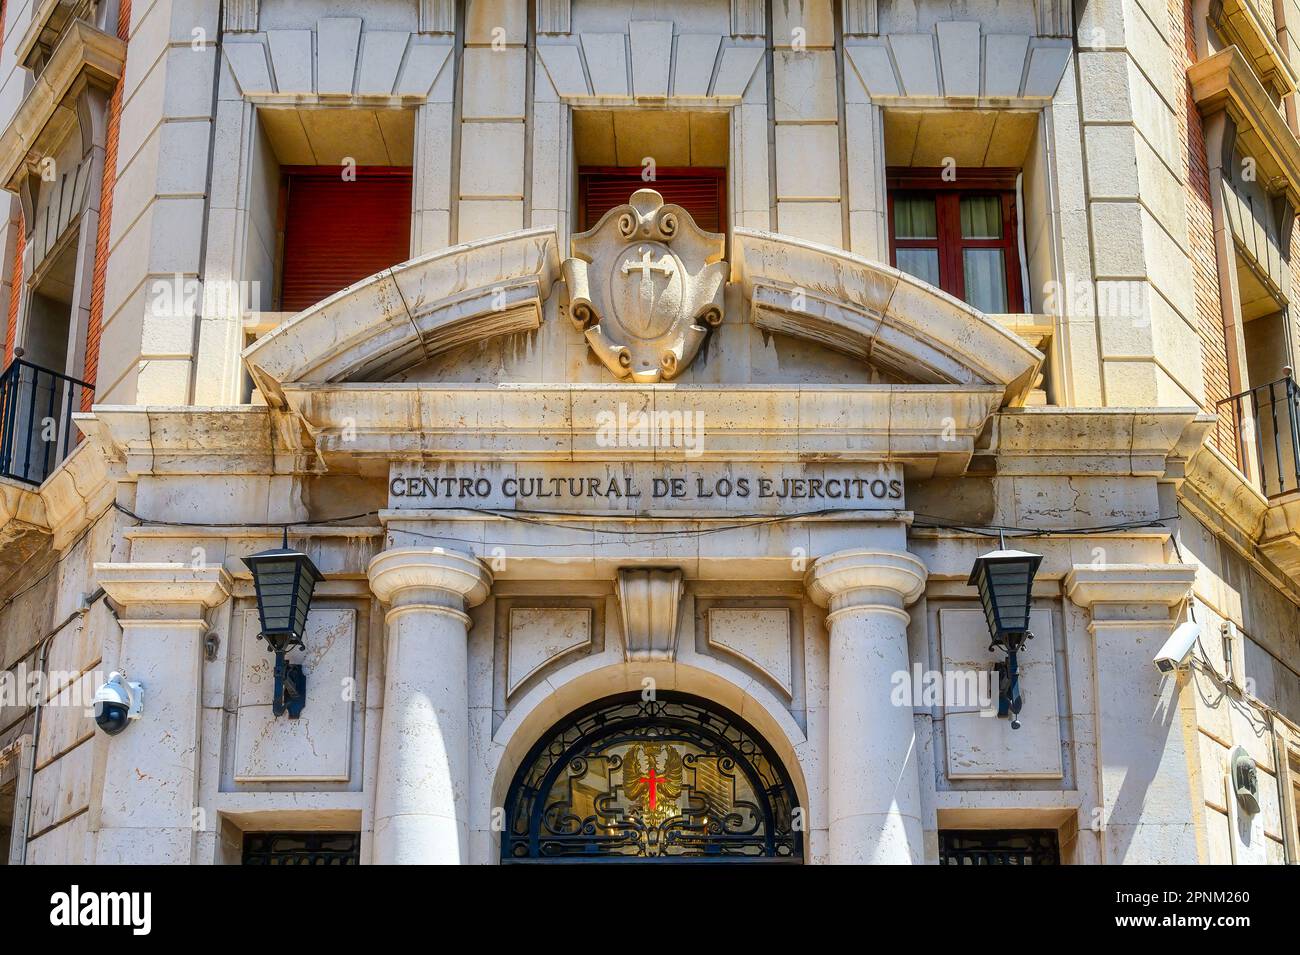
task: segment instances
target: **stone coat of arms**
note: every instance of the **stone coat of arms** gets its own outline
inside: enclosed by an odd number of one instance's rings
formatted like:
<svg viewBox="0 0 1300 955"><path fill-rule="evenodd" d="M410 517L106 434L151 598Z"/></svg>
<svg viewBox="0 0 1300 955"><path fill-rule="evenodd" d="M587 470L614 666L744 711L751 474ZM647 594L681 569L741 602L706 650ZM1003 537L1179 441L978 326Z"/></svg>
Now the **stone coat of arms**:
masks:
<svg viewBox="0 0 1300 955"><path fill-rule="evenodd" d="M683 207L666 203L654 189L638 189L627 203L608 211L593 229L572 237L572 256L562 264L567 287L569 314L597 356L615 376L643 384L673 379L691 363L711 328L720 324L723 316L723 292L729 268L723 258L724 235L702 231Z"/></svg>

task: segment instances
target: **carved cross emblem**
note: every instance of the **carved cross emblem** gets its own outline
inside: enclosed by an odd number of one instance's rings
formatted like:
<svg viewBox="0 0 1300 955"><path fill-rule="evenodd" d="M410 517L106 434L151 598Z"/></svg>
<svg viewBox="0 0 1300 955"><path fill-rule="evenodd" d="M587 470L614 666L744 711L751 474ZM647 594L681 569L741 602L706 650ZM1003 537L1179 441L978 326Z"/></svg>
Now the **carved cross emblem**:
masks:
<svg viewBox="0 0 1300 955"><path fill-rule="evenodd" d="M651 284L651 274L656 271L670 277L676 271L671 257L664 255L657 264L651 261L653 254L651 250L640 246L637 251L641 256L639 260L635 258L625 260L620 267L623 274L629 274L634 271L640 270L642 274L642 286Z"/></svg>

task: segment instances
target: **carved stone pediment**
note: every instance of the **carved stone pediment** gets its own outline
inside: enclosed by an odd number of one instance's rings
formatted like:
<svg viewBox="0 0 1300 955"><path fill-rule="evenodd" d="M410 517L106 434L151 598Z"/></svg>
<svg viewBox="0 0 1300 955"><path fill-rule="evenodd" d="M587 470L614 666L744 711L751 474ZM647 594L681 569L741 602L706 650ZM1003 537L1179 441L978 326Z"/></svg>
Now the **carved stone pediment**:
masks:
<svg viewBox="0 0 1300 955"><path fill-rule="evenodd" d="M646 188L632 194L628 204L609 210L594 228L572 238L572 256L563 263L570 317L584 334L594 354L619 378L646 384L677 377L694 359L710 328L722 323L723 290L729 270L724 255L724 235L702 231L684 208L663 202L661 194Z"/></svg>

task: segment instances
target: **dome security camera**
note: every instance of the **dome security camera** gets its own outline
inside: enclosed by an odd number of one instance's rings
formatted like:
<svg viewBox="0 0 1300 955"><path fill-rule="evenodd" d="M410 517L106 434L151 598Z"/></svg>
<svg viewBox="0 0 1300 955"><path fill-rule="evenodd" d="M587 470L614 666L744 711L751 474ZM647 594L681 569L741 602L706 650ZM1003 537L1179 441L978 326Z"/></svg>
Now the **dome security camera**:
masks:
<svg viewBox="0 0 1300 955"><path fill-rule="evenodd" d="M142 715L143 687L139 682L127 682L120 672L114 671L106 682L97 689L94 697L93 708L96 725L109 736L114 736L122 732L133 719L137 719Z"/></svg>

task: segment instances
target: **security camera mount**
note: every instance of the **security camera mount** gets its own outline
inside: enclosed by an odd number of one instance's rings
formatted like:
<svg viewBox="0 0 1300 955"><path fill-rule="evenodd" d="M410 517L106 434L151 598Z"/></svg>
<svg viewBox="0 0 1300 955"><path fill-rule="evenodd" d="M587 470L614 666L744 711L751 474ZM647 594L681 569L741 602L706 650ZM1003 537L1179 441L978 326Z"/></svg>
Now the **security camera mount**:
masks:
<svg viewBox="0 0 1300 955"><path fill-rule="evenodd" d="M126 684L129 690L130 700L128 711L128 719L138 719L142 717L143 713L143 697L144 689L142 683L134 681L130 681Z"/></svg>

